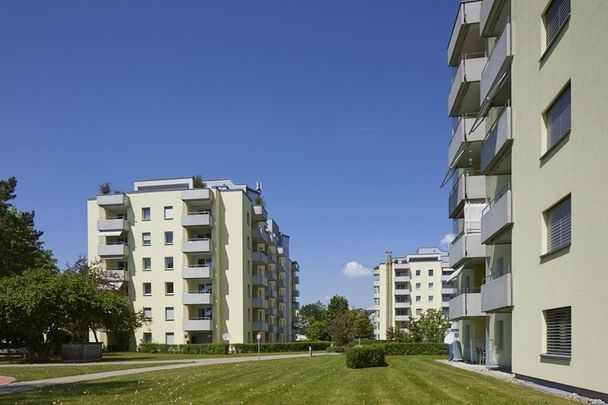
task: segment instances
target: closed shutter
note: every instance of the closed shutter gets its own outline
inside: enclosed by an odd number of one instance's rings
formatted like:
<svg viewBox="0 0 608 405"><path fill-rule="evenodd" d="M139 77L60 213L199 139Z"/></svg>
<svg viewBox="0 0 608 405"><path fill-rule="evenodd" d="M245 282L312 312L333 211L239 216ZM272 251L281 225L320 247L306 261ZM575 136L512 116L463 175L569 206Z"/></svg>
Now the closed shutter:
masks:
<svg viewBox="0 0 608 405"><path fill-rule="evenodd" d="M172 307L166 307L165 310L165 317L167 321L171 321L174 320L174 308Z"/></svg>
<svg viewBox="0 0 608 405"><path fill-rule="evenodd" d="M552 252L568 245L571 243L571 199L569 196L568 198L559 203L547 212L547 253Z"/></svg>
<svg viewBox="0 0 608 405"><path fill-rule="evenodd" d="M571 13L571 0L554 0L547 9L545 16L546 40L546 46L548 47L557 36L560 30L567 20Z"/></svg>
<svg viewBox="0 0 608 405"><path fill-rule="evenodd" d="M553 309L545 311L547 334L546 338L547 340L547 354L563 356L571 356L571 307L565 307L563 308Z"/></svg>
<svg viewBox="0 0 608 405"><path fill-rule="evenodd" d="M561 139L571 131L571 91L570 86L568 86L549 109L546 114L547 134L547 150L554 146Z"/></svg>

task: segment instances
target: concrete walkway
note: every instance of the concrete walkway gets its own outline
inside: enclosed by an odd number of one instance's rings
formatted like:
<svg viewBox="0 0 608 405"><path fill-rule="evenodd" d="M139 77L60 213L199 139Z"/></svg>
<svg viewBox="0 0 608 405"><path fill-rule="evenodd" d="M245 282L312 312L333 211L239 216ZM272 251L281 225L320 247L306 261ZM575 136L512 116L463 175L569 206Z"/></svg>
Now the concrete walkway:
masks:
<svg viewBox="0 0 608 405"><path fill-rule="evenodd" d="M96 373L53 378L41 380L21 382L0 386L0 395L5 394L19 392L61 384L68 384L101 379L113 377L137 374L148 372L161 371L221 364L226 364L255 361L258 361L258 356L254 357L243 357L200 359L177 360L181 364L159 365L142 368L112 371ZM277 355L260 356L260 361L295 358L309 357L308 353L303 354ZM153 360L134 362L130 361L120 362L86 363L86 365L96 364L98 365L159 363ZM318 353L313 356L327 355L325 353ZM169 360L165 362L175 363L176 361Z"/></svg>

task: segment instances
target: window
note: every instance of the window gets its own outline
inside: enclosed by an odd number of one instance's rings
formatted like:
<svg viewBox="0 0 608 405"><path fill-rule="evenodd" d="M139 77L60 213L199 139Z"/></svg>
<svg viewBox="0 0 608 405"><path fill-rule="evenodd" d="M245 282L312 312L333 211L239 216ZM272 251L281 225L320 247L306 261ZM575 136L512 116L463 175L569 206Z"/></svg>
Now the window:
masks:
<svg viewBox="0 0 608 405"><path fill-rule="evenodd" d="M165 310L165 320L169 321L173 321L174 319L174 307L166 307Z"/></svg>
<svg viewBox="0 0 608 405"><path fill-rule="evenodd" d="M433 269L429 269L428 272L428 276L431 277L435 274L434 273Z"/></svg>
<svg viewBox="0 0 608 405"><path fill-rule="evenodd" d="M152 343L152 333L148 332L144 332L143 335L143 339L144 343Z"/></svg>
<svg viewBox="0 0 608 405"><path fill-rule="evenodd" d="M151 307L144 307L143 309L144 317L147 321L148 320L152 319L152 311Z"/></svg>
<svg viewBox="0 0 608 405"><path fill-rule="evenodd" d="M165 294L168 295L173 295L174 293L174 286L173 282L166 282L165 285Z"/></svg>
<svg viewBox="0 0 608 405"><path fill-rule="evenodd" d="M546 219L547 245L546 249L548 254L567 246L571 243L571 197L566 198L548 210L545 215Z"/></svg>
<svg viewBox="0 0 608 405"><path fill-rule="evenodd" d="M165 270L173 270L174 268L174 264L173 257L165 257Z"/></svg>
<svg viewBox="0 0 608 405"><path fill-rule="evenodd" d="M421 283L416 283L415 286L417 290L421 288Z"/></svg>
<svg viewBox="0 0 608 405"><path fill-rule="evenodd" d="M548 48L557 36L564 25L570 16L571 12L571 4L570 0L553 0L547 9L544 15L544 20L546 35L546 47Z"/></svg>
<svg viewBox="0 0 608 405"><path fill-rule="evenodd" d="M143 295L148 296L150 296L152 293L151 283L147 282L145 283L143 283Z"/></svg>
<svg viewBox="0 0 608 405"><path fill-rule="evenodd" d="M165 220L169 220L173 219L173 207L171 206L165 206L164 209L164 218Z"/></svg>
<svg viewBox="0 0 608 405"><path fill-rule="evenodd" d="M418 308L417 310L416 308L416 316L421 316L422 314L422 309Z"/></svg>
<svg viewBox="0 0 608 405"><path fill-rule="evenodd" d="M496 346L497 350L502 350L504 346L504 320L498 320L496 324Z"/></svg>
<svg viewBox="0 0 608 405"><path fill-rule="evenodd" d="M142 266L144 271L150 271L151 269L151 258L149 257L144 257L142 260Z"/></svg>
<svg viewBox="0 0 608 405"><path fill-rule="evenodd" d="M175 333L169 332L165 334L165 343L168 344L174 344L174 334Z"/></svg>
<svg viewBox="0 0 608 405"><path fill-rule="evenodd" d="M571 307L564 307L545 311L546 333L546 354L551 355L564 356L571 357Z"/></svg>
<svg viewBox="0 0 608 405"><path fill-rule="evenodd" d="M146 232L142 233L142 242L143 246L150 246L151 244L151 235L149 232Z"/></svg>
<svg viewBox="0 0 608 405"><path fill-rule="evenodd" d="M145 207L147 208L142 208L142 220L145 221L149 221L151 218L151 211L149 207Z"/></svg>
<svg viewBox="0 0 608 405"><path fill-rule="evenodd" d="M416 296L416 302L420 302L421 300L421 296Z"/></svg>
<svg viewBox="0 0 608 405"><path fill-rule="evenodd" d="M428 288L431 289L434 287L434 283L433 282L429 282L428 284Z"/></svg>
<svg viewBox="0 0 608 405"><path fill-rule="evenodd" d="M247 225L250 225L250 213L248 212L247 211L246 220Z"/></svg>
<svg viewBox="0 0 608 405"><path fill-rule="evenodd" d="M165 243L165 245L173 245L173 233L172 231L168 231L164 233Z"/></svg>
<svg viewBox="0 0 608 405"><path fill-rule="evenodd" d="M416 270L415 273L416 276L420 276L421 274L421 270Z"/></svg>
<svg viewBox="0 0 608 405"><path fill-rule="evenodd" d="M429 303L430 302L433 302L434 300L434 296L430 295L428 298Z"/></svg>
<svg viewBox="0 0 608 405"><path fill-rule="evenodd" d="M546 150L550 150L554 146L571 131L571 92L570 85L568 85L547 110L545 114L546 134Z"/></svg>

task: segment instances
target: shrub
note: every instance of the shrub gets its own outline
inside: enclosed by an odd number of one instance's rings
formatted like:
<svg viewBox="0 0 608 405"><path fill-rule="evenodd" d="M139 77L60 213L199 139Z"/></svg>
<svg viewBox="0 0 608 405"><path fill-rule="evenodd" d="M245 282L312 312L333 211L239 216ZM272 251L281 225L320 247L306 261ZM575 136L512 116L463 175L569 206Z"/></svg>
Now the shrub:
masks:
<svg viewBox="0 0 608 405"><path fill-rule="evenodd" d="M184 344L176 345L153 343L139 344L138 351L148 353L159 353L182 354L228 354L229 344Z"/></svg>
<svg viewBox="0 0 608 405"><path fill-rule="evenodd" d="M335 345L327 348L326 351L329 353L344 353L346 352L346 348L343 346L335 346Z"/></svg>
<svg viewBox="0 0 608 405"><path fill-rule="evenodd" d="M289 352L308 351L310 346L312 346L313 351L321 351L325 350L330 346L331 342L313 342L303 341L301 342L275 343L264 343L260 344L260 352L266 353L281 352ZM243 344L233 344L233 347L236 353L257 353L258 349L258 343L245 343Z"/></svg>
<svg viewBox="0 0 608 405"><path fill-rule="evenodd" d="M385 356L385 352L382 346L367 345L363 346L349 348L346 352L346 365L350 368L356 368L377 367L386 366Z"/></svg>
<svg viewBox="0 0 608 405"><path fill-rule="evenodd" d="M448 355L448 348L446 344L442 343L387 343L383 345L386 355Z"/></svg>

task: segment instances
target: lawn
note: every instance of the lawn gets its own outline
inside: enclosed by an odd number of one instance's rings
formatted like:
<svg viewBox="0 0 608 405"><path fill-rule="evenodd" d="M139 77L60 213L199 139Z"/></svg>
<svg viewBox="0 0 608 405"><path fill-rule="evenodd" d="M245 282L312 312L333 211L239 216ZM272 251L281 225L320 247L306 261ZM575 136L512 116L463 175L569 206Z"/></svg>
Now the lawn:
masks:
<svg viewBox="0 0 608 405"><path fill-rule="evenodd" d="M68 385L58 386L0 397L0 402L21 403L112 403L118 401L128 403L164 403L297 404L409 404L452 403L485 404L561 404L572 403L563 399L514 384L505 382L438 363L430 356L396 356L388 358L389 367L352 370L345 367L344 356L322 356L313 358L302 358L210 366L160 372L154 372Z"/></svg>

